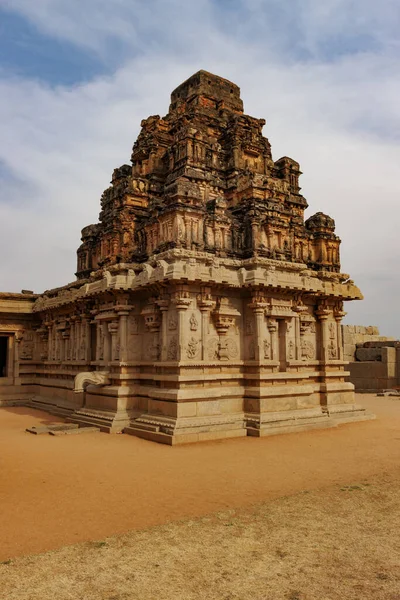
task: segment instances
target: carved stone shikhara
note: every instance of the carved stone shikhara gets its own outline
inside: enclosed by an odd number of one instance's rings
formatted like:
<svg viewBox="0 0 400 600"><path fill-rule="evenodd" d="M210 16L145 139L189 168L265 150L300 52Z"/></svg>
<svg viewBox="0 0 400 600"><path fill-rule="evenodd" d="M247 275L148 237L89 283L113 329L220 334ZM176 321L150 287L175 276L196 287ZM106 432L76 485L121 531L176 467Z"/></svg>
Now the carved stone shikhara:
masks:
<svg viewBox="0 0 400 600"><path fill-rule="evenodd" d="M343 301L363 298L349 277L340 273L339 244L333 219L320 212L304 221L307 204L299 189L300 164L286 156L274 162L269 141L261 134L265 121L244 114L238 86L226 80L201 70L172 92L170 109L166 117L152 116L142 122L142 129L132 151L131 163L114 170L111 186L102 194L100 223L84 227L78 255L77 281L32 299L28 333L24 334L19 360L26 374L27 390L39 405L69 412L71 420L99 425L108 432L121 430L150 439L171 444L245 435L255 436L314 427L323 427L366 417L364 411L354 405L353 386L345 380L340 321L343 316ZM74 377L84 371L84 380L91 381L88 371L107 373L102 385L89 385L79 406L73 392Z"/></svg>

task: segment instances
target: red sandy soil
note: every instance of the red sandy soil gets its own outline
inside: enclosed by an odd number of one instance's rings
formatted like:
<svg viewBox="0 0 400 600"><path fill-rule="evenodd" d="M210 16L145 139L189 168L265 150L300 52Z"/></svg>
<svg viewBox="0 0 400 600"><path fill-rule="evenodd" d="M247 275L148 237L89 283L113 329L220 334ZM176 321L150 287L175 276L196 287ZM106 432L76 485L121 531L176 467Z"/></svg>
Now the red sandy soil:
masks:
<svg viewBox="0 0 400 600"><path fill-rule="evenodd" d="M351 484L364 481L376 474L392 473L400 468L400 399L359 394L357 401L377 415L377 420L343 425L337 428L261 438L244 438L173 447L157 444L126 435L109 435L102 433L53 437L48 435L37 436L25 432L25 427L61 421L42 412L25 408L1 408L0 413L0 560L33 553L37 553L82 541L99 539L116 534L184 518L190 518L230 508L240 508L270 499L290 495L303 490L312 490L335 484Z"/></svg>

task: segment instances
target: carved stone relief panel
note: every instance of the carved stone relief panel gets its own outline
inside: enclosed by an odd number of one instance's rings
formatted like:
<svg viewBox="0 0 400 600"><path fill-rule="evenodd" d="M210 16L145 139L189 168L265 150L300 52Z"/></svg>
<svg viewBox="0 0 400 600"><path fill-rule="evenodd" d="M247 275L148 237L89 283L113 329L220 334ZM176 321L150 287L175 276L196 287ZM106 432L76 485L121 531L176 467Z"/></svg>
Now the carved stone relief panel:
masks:
<svg viewBox="0 0 400 600"><path fill-rule="evenodd" d="M228 357L230 360L238 358L239 354L239 348L238 341L233 337L228 337L226 341L226 345Z"/></svg>
<svg viewBox="0 0 400 600"><path fill-rule="evenodd" d="M333 360L337 360L339 357L338 353L337 330L337 325L336 321L331 321L328 325L329 339L327 351L328 359Z"/></svg>
<svg viewBox="0 0 400 600"><path fill-rule="evenodd" d="M208 359L212 361L220 359L219 358L219 338L217 337L212 337L207 340L207 355Z"/></svg>
<svg viewBox="0 0 400 600"><path fill-rule="evenodd" d="M195 359L199 357L201 347L200 340L192 336L189 340L186 349L186 354L188 359Z"/></svg>
<svg viewBox="0 0 400 600"><path fill-rule="evenodd" d="M174 312L175 313L170 313L168 317L168 328L170 331L174 331L177 329L178 323L178 319L176 313Z"/></svg>
<svg viewBox="0 0 400 600"><path fill-rule="evenodd" d="M295 327L293 319L287 322L286 331L286 351L288 360L295 360L296 356L296 346Z"/></svg>
<svg viewBox="0 0 400 600"><path fill-rule="evenodd" d="M178 356L178 345L177 336L175 335L170 338L168 346L167 355L167 359L170 360L177 360Z"/></svg>
<svg viewBox="0 0 400 600"><path fill-rule="evenodd" d="M159 342L158 335L154 335L150 336L152 337L146 336L145 349L145 360L156 361L160 359L161 346Z"/></svg>
<svg viewBox="0 0 400 600"><path fill-rule="evenodd" d="M307 339L302 339L301 344L301 356L302 360L306 361L307 360L311 360L315 359L315 345L311 340Z"/></svg>
<svg viewBox="0 0 400 600"><path fill-rule="evenodd" d="M190 328L191 331L197 331L199 327L199 323L196 316L194 312L191 315L189 320Z"/></svg>
<svg viewBox="0 0 400 600"><path fill-rule="evenodd" d="M34 344L34 338L33 331L28 331L24 332L20 345L19 352L19 358L23 360L33 360Z"/></svg>

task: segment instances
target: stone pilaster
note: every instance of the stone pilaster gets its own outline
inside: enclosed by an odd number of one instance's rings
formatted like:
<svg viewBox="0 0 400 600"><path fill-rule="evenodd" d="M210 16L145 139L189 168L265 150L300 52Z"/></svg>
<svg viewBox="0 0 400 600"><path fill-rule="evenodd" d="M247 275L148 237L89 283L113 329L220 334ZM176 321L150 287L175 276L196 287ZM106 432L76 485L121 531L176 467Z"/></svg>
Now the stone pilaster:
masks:
<svg viewBox="0 0 400 600"><path fill-rule="evenodd" d="M278 328L278 324L276 319L272 318L268 318L267 323L267 328L270 333L271 337L271 357L274 362L279 362L279 349Z"/></svg>
<svg viewBox="0 0 400 600"><path fill-rule="evenodd" d="M174 295L172 299L173 304L175 304L178 315L178 361L181 361L185 359L185 341L186 343L185 334L185 313L191 303L191 300L189 294L186 290L178 290Z"/></svg>
<svg viewBox="0 0 400 600"><path fill-rule="evenodd" d="M102 325L103 343L103 360L106 364L107 363L111 360L111 337L109 332L108 325L109 324L107 321L103 321L101 327Z"/></svg>
<svg viewBox="0 0 400 600"><path fill-rule="evenodd" d="M115 361L119 360L118 336L119 328L119 322L116 320L112 320L114 321L108 322L108 331L111 337L110 344L110 360Z"/></svg>
<svg viewBox="0 0 400 600"><path fill-rule="evenodd" d="M119 339L120 347L119 358L120 362L128 362L128 318L130 310L118 310L119 322Z"/></svg>
<svg viewBox="0 0 400 600"><path fill-rule="evenodd" d="M248 307L253 311L254 315L255 325L254 329L255 335L255 360L261 363L265 361L265 311L267 304L263 298L253 298L252 302Z"/></svg>
<svg viewBox="0 0 400 600"><path fill-rule="evenodd" d="M50 361L53 360L53 323L47 321L46 325L48 329L48 352L47 354L48 358L46 358Z"/></svg>
<svg viewBox="0 0 400 600"><path fill-rule="evenodd" d="M79 360L83 360L87 362L91 362L91 347L90 324L90 316L83 313L81 316L80 328L79 349L79 353L77 357Z"/></svg>
<svg viewBox="0 0 400 600"><path fill-rule="evenodd" d="M76 356L77 334L78 328L77 319L76 315L71 317L70 326L70 330L69 353L69 360L74 361Z"/></svg>
<svg viewBox="0 0 400 600"><path fill-rule="evenodd" d="M297 361L302 360L301 345L301 334L302 336L301 327L301 314L307 311L307 307L305 306L300 301L291 308L295 314L294 320L295 336L295 356Z"/></svg>
<svg viewBox="0 0 400 600"><path fill-rule="evenodd" d="M208 290L203 292L198 300L198 304L201 314L201 329L202 351L201 357L203 361L208 360L208 345L209 329L211 316L211 312L215 306L215 301L212 300L212 297Z"/></svg>
<svg viewBox="0 0 400 600"><path fill-rule="evenodd" d="M167 336L168 325L167 320L168 315L169 301L163 297L162 299L158 300L157 303L160 309L161 313L161 361L165 361L168 359Z"/></svg>
<svg viewBox="0 0 400 600"><path fill-rule="evenodd" d="M333 313L336 323L337 336L338 352L338 356L339 360L344 360L344 349L343 342L342 327L341 322L347 313L343 309L343 303L341 302L335 306Z"/></svg>
<svg viewBox="0 0 400 600"><path fill-rule="evenodd" d="M21 342L23 338L23 331L17 331L14 337L14 342L15 342L13 350L14 350L14 357L12 369L8 369L12 373L8 373L10 377L13 377L15 382L19 377L19 347ZM9 339L8 351L11 360L12 352L12 347L10 347L10 341Z"/></svg>
<svg viewBox="0 0 400 600"><path fill-rule="evenodd" d="M320 338L319 345L320 343L319 353L320 361L325 364L328 360L329 331L328 330L328 318L331 312L322 304L318 306L318 307L315 313L319 322L320 330Z"/></svg>

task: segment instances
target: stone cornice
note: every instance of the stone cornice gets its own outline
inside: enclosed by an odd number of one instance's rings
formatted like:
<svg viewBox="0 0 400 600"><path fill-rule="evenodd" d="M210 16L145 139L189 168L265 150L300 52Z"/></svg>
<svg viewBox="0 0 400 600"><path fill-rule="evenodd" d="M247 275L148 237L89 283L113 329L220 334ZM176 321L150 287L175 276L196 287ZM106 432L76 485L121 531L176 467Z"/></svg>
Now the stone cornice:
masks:
<svg viewBox="0 0 400 600"><path fill-rule="evenodd" d="M218 258L211 254L203 252L185 251L173 249L158 256L157 260L141 264L121 264L111 270L103 270L93 273L90 281L78 287L74 285L42 295L37 299L33 308L34 312L49 310L81 300L87 299L108 292L143 290L155 284L166 283L198 282L211 286L216 285L231 288L260 288L290 292L302 292L327 298L331 297L349 300L362 298L362 294L346 274L313 271L303 264L254 257L250 259L242 260L227 258Z"/></svg>

